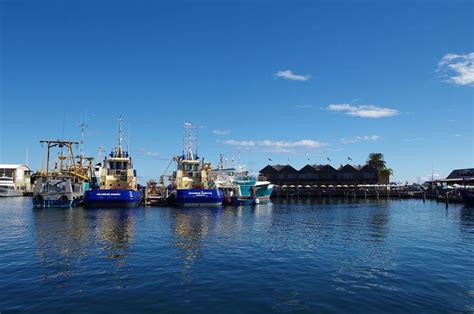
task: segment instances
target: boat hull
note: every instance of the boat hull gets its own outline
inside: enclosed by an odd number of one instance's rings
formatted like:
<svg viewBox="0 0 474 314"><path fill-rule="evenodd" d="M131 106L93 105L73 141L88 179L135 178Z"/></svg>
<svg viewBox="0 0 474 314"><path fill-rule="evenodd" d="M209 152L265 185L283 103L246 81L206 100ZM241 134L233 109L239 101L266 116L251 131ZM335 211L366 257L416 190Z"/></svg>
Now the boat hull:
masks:
<svg viewBox="0 0 474 314"><path fill-rule="evenodd" d="M0 197L18 197L23 196L23 193L19 191L6 189L0 188Z"/></svg>
<svg viewBox="0 0 474 314"><path fill-rule="evenodd" d="M199 207L220 206L224 203L224 196L221 190L217 189L180 189L175 191L172 201L175 205L179 206L190 207Z"/></svg>
<svg viewBox="0 0 474 314"><path fill-rule="evenodd" d="M235 206L256 205L260 203L260 201L258 198L254 197L237 197L235 196L230 198L230 202L227 204L234 206Z"/></svg>
<svg viewBox="0 0 474 314"><path fill-rule="evenodd" d="M474 190L462 189L458 191L460 193L464 203L468 205L474 205Z"/></svg>
<svg viewBox="0 0 474 314"><path fill-rule="evenodd" d="M248 182L241 182L237 183L239 184L242 196L247 197L253 197L257 199L261 203L265 203L270 201L270 199L273 189L274 184L265 184L259 185L259 181L250 181ZM253 188L254 192L251 192Z"/></svg>
<svg viewBox="0 0 474 314"><path fill-rule="evenodd" d="M76 207L82 205L83 200L83 196L76 196L70 195L68 196L63 194L53 195L48 195L38 194L33 197L33 204L34 208L69 208Z"/></svg>
<svg viewBox="0 0 474 314"><path fill-rule="evenodd" d="M84 205L87 207L137 207L142 203L143 195L141 191L131 190L87 190L84 195Z"/></svg>

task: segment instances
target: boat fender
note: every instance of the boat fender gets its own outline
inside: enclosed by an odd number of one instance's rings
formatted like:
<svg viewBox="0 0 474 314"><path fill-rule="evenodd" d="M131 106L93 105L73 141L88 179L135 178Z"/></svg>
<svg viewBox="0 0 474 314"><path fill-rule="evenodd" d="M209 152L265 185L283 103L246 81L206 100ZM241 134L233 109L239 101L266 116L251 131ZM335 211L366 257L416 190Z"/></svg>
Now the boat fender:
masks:
<svg viewBox="0 0 474 314"><path fill-rule="evenodd" d="M66 195L62 195L59 200L62 202L67 202L69 200L67 196Z"/></svg>
<svg viewBox="0 0 474 314"><path fill-rule="evenodd" d="M44 199L42 195L38 194L34 196L33 200L37 203L42 203Z"/></svg>

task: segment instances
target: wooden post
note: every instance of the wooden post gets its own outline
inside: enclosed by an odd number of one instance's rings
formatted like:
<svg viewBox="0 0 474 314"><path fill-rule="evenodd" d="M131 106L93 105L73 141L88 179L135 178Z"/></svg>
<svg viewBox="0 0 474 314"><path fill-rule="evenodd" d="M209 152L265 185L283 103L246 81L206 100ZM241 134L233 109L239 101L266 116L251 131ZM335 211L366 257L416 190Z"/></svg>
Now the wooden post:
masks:
<svg viewBox="0 0 474 314"><path fill-rule="evenodd" d="M149 189L145 188L144 199L144 206L147 206L149 202L148 201L148 190Z"/></svg>
<svg viewBox="0 0 474 314"><path fill-rule="evenodd" d="M426 191L423 191L423 203L427 202L426 201Z"/></svg>
<svg viewBox="0 0 474 314"><path fill-rule="evenodd" d="M364 189L364 198L366 202L367 200L367 191L368 190Z"/></svg>
<svg viewBox="0 0 474 314"><path fill-rule="evenodd" d="M446 195L445 200L446 204L446 208L448 208L449 200L449 192L447 192Z"/></svg>
<svg viewBox="0 0 474 314"><path fill-rule="evenodd" d="M377 202L379 202L379 192L377 188L376 194Z"/></svg>

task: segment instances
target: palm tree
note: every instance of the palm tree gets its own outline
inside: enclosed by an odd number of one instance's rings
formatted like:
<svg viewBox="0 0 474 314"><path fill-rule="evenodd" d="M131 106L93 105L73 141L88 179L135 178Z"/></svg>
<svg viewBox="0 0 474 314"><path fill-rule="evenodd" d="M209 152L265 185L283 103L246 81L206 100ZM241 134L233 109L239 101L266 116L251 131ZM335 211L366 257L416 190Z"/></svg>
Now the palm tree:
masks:
<svg viewBox="0 0 474 314"><path fill-rule="evenodd" d="M379 171L380 179L381 179L380 181L385 184L389 184L391 174L392 176L393 174L393 170L390 168L384 168Z"/></svg>
<svg viewBox="0 0 474 314"><path fill-rule="evenodd" d="M375 168L380 171L381 170L386 168L386 163L384 159L384 157L382 153L370 153L367 160L367 164Z"/></svg>
<svg viewBox="0 0 474 314"><path fill-rule="evenodd" d="M393 175L393 169L389 168L385 168L380 171L381 175L385 176L389 176Z"/></svg>

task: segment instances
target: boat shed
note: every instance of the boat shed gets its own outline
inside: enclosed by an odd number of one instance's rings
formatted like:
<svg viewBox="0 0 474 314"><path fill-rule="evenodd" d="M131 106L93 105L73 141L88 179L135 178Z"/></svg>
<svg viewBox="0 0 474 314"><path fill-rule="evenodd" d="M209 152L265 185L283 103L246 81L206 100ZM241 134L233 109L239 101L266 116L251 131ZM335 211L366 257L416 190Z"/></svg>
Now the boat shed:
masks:
<svg viewBox="0 0 474 314"><path fill-rule="evenodd" d="M337 185L377 184L380 183L378 170L369 165L361 166L353 166L348 164L337 169L328 164L324 165L309 165L309 164L298 170L289 165L268 165L259 172L266 177L269 181L278 185Z"/></svg>
<svg viewBox="0 0 474 314"><path fill-rule="evenodd" d="M474 168L466 168L464 169L456 169L451 172L445 179L439 179L426 181L426 184L448 185L452 185L456 184L461 185L474 185Z"/></svg>
<svg viewBox="0 0 474 314"><path fill-rule="evenodd" d="M21 164L0 164L0 177L7 177L12 178L15 184L19 190L24 191L30 191L31 189L30 177L31 173L31 169L27 165Z"/></svg>

